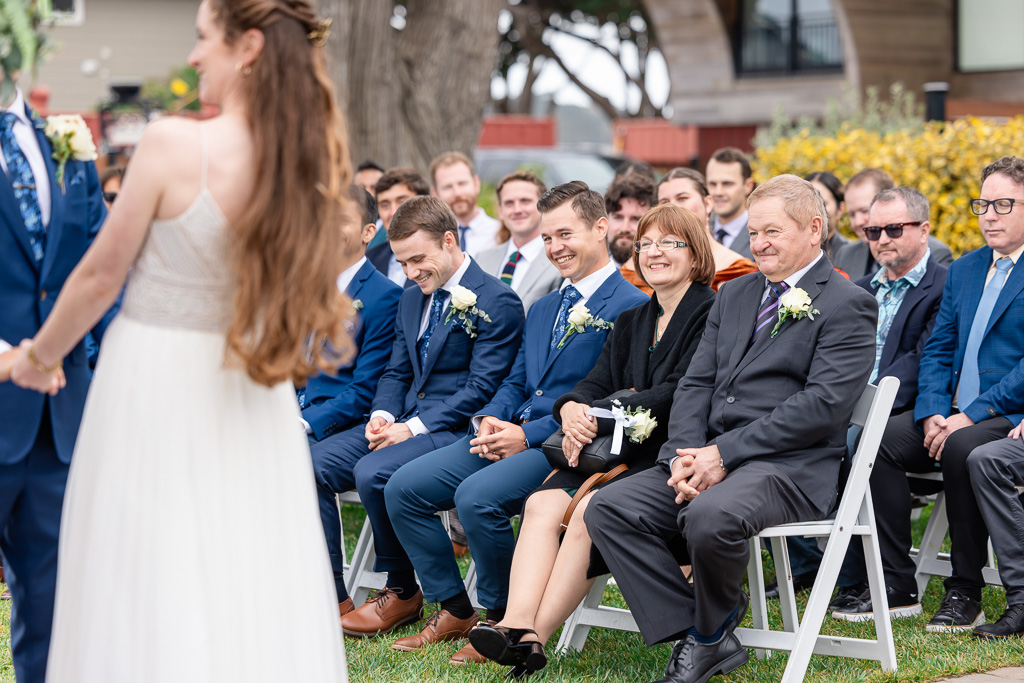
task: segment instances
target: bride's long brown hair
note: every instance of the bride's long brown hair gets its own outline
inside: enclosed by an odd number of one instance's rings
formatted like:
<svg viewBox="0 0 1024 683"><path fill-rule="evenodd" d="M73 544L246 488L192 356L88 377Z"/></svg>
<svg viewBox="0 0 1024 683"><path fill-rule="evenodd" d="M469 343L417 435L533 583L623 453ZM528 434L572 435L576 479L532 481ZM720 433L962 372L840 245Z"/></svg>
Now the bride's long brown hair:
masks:
<svg viewBox="0 0 1024 683"><path fill-rule="evenodd" d="M253 380L268 386L289 379L300 384L319 370L331 370L352 353L352 341L342 327L350 306L335 285L346 246L339 228L343 220L353 220L345 193L351 178L346 132L326 70L322 46L322 26L309 0L209 0L216 21L223 27L228 45L249 29L261 30L265 39L262 51L245 75L245 90L254 143L255 183L245 210L233 227L235 234L231 264L237 279L232 318L227 334L228 356L238 358Z"/></svg>

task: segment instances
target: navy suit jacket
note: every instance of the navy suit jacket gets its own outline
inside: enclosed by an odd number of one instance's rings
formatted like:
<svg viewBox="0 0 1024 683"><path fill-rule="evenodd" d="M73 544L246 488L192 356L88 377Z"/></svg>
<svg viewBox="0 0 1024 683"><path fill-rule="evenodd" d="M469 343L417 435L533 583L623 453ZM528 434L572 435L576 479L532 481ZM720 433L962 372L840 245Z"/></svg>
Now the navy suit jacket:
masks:
<svg viewBox="0 0 1024 683"><path fill-rule="evenodd" d="M395 337L395 321L402 289L377 271L368 260L356 273L345 293L352 299L361 301L363 306L357 316L358 320L353 339L357 354L353 360L339 369L337 375L322 373L310 378L305 389L306 406L302 411L302 416L309 424L316 439L320 440L333 433L361 423L365 418L374 397L378 382L386 367Z"/></svg>
<svg viewBox="0 0 1024 683"><path fill-rule="evenodd" d="M488 405L477 413L510 421L521 416L529 405L531 420L522 426L528 442L535 447L560 427L552 415L552 408L557 399L574 388L596 364L607 336L607 330L588 328L583 332L571 335L562 348L550 349L552 334L562 297L559 290L544 296L532 306L526 320L525 333L511 373ZM649 301L649 297L624 279L617 269L609 276L586 302L587 308L594 317L613 323L621 312Z"/></svg>
<svg viewBox="0 0 1024 683"><path fill-rule="evenodd" d="M887 335L879 363L878 377L893 376L900 380L899 390L893 407L893 413L903 412L913 407L918 388L918 372L922 350L931 334L939 311L948 268L940 264L933 257L929 257L925 274L920 283L907 291ZM873 274L856 281L859 285L875 296L879 288L871 284Z"/></svg>
<svg viewBox="0 0 1024 683"><path fill-rule="evenodd" d="M106 217L106 211L94 163L69 160L66 165L63 190L55 179L56 166L52 156L52 146L43 131L43 122L32 111L26 109L35 124L35 131L46 164L51 191L51 208L43 261L38 266L34 261L28 235L8 175L0 174L0 296L0 338L16 345L24 339L34 337L49 314L65 281L94 239ZM87 393L90 375L85 344L80 341L63 362L68 385L52 398L8 383L0 383L0 413L3 423L0 433L0 465L13 464L24 458L32 448L39 430L45 406L49 406L57 455L63 463L70 462ZM92 331L98 342L115 312L116 305Z"/></svg>
<svg viewBox="0 0 1024 683"><path fill-rule="evenodd" d="M987 273L993 258L993 250L986 246L959 258L949 267L938 317L932 334L924 348L920 364L919 393L915 408L915 420L919 422L932 415L950 416L952 399L957 387L972 324L984 290ZM1016 424L1024 415L1024 284L1024 262L1019 262L1011 271L995 303L978 354L978 366L980 373L980 396L968 406L959 405L959 410L975 422L994 417L1005 416Z"/></svg>
<svg viewBox="0 0 1024 683"><path fill-rule="evenodd" d="M456 315L447 320L450 307L445 310L429 344L425 363L421 368L417 346L422 313L430 298L417 287L406 289L399 303L395 341L388 366L378 385L371 412L383 409L402 421L417 415L429 432L465 430L470 420L496 391L511 369L522 338L524 322L523 306L512 289L484 272L472 259L460 283L478 296L476 307L491 317L491 322L476 320L476 337L470 337L461 326Z"/></svg>

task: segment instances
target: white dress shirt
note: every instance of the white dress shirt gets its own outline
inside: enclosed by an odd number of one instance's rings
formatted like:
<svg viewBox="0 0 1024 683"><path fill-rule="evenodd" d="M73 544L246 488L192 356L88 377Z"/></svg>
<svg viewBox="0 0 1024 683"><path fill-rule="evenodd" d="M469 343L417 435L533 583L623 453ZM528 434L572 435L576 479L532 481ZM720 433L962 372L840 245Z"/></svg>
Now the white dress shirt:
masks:
<svg viewBox="0 0 1024 683"><path fill-rule="evenodd" d="M717 239L718 230L725 230L726 234L727 240L723 239L723 245L732 248L732 246L740 237L749 238L745 231L748 220L748 212L744 211L730 222L723 224L716 213L712 234L712 239Z"/></svg>
<svg viewBox="0 0 1024 683"><path fill-rule="evenodd" d="M402 267L393 253L389 256L387 275L388 279L399 286L404 288L407 278Z"/></svg>
<svg viewBox="0 0 1024 683"><path fill-rule="evenodd" d="M572 284L581 295L581 298L576 305L586 305L606 279L619 271L617 266L613 259L609 259L609 263L600 269L583 278L577 282L573 283L566 277L558 291L563 293L566 287ZM557 317L552 327L552 333L557 323Z"/></svg>
<svg viewBox="0 0 1024 683"><path fill-rule="evenodd" d="M35 179L35 183L42 221L48 227L51 213L51 190L47 168L32 122L26 114L25 102L21 89L17 88L15 101L4 112L13 112L18 119L12 128L16 140L27 160ZM0 167L7 174L7 165L5 156L0 153Z"/></svg>
<svg viewBox="0 0 1024 683"><path fill-rule="evenodd" d="M518 293L520 288L524 283L530 265L538 260L547 258L544 252L543 238L539 235L520 247L516 247L513 240L509 240L501 270L507 264L512 255L518 250L520 256L512 277L511 288ZM498 273L500 277L501 269Z"/></svg>
<svg viewBox="0 0 1024 683"><path fill-rule="evenodd" d="M442 313L449 302L451 297L450 293L452 288L460 283L471 262L471 258L465 257L462 263L440 289L446 292L443 301ZM430 433L418 416L411 418L405 422L414 436ZM417 336L417 340L421 337L427 328L429 320L430 304L434 295L430 295L426 300L421 318L421 322ZM389 411L377 410L371 413L370 420L376 417L382 417L389 423L395 422L396 418Z"/></svg>
<svg viewBox="0 0 1024 683"><path fill-rule="evenodd" d="M491 217L482 209L478 209L476 215L465 225L469 228L465 233L466 248L465 253L474 256L487 249L497 246L496 236L501 224L498 220Z"/></svg>

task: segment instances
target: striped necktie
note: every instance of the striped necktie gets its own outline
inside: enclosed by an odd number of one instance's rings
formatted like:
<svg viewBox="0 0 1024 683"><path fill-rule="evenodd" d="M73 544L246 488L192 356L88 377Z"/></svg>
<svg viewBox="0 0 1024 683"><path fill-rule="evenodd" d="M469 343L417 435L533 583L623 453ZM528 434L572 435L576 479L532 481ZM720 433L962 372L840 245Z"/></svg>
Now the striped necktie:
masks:
<svg viewBox="0 0 1024 683"><path fill-rule="evenodd" d="M500 280L504 283L510 286L512 285L513 275L517 264L521 257L520 251L516 251L512 254L511 254L500 275Z"/></svg>
<svg viewBox="0 0 1024 683"><path fill-rule="evenodd" d="M758 340L769 334L777 317L778 304L780 296L790 287L785 282L773 283L769 281L767 285L768 292L766 298L759 308L749 346L756 344Z"/></svg>

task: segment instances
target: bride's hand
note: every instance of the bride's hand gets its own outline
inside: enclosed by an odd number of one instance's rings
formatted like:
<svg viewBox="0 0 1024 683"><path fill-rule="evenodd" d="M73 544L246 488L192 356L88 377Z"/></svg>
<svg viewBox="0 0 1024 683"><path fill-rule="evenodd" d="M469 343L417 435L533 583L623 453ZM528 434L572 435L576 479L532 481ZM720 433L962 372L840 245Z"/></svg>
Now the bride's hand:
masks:
<svg viewBox="0 0 1024 683"><path fill-rule="evenodd" d="M42 371L29 359L29 350L32 344L31 340L24 340L18 349L11 349L16 355L10 373L10 378L17 386L53 396L67 384L63 369L59 367L53 371L48 373Z"/></svg>
<svg viewBox="0 0 1024 683"><path fill-rule="evenodd" d="M0 354L0 382L5 382L11 380L11 371L15 361L17 359L19 351L17 348L11 348Z"/></svg>

